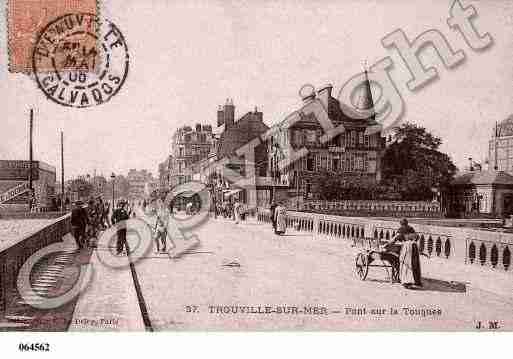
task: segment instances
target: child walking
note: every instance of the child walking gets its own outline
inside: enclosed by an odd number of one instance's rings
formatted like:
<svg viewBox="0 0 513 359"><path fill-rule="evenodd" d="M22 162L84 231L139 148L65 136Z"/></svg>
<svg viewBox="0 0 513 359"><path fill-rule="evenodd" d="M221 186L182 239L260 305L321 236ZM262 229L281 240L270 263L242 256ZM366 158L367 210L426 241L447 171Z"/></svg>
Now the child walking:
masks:
<svg viewBox="0 0 513 359"><path fill-rule="evenodd" d="M156 223L155 238L157 249L157 253L161 252L160 251L160 244L162 244L162 253L166 253L166 239L167 233L166 224L163 219L159 216L157 216Z"/></svg>

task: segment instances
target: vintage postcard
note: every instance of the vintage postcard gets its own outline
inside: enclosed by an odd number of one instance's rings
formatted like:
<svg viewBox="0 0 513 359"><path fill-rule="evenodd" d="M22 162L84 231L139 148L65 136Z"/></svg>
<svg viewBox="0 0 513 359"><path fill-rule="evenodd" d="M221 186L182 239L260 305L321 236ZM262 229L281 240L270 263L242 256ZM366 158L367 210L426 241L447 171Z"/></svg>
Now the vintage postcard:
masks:
<svg viewBox="0 0 513 359"><path fill-rule="evenodd" d="M269 1L4 0L1 13L0 68L1 127L0 136L0 332L332 331L509 332L513 330L513 63L513 2L505 0ZM45 343L21 342L19 351L52 351Z"/></svg>

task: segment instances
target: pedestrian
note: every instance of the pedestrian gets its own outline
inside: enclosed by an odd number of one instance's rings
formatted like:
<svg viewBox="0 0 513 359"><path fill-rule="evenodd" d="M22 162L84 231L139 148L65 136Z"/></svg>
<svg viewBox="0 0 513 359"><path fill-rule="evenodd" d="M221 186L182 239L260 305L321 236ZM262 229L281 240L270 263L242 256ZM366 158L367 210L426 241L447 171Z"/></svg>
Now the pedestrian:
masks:
<svg viewBox="0 0 513 359"><path fill-rule="evenodd" d="M191 215L192 213L192 202L188 202L186 205L185 209L186 215Z"/></svg>
<svg viewBox="0 0 513 359"><path fill-rule="evenodd" d="M227 216L227 205L225 201L223 201L222 206L222 214L225 219Z"/></svg>
<svg viewBox="0 0 513 359"><path fill-rule="evenodd" d="M275 213L277 206L276 202L274 200L271 204L270 208L271 220L273 229L276 234L276 222Z"/></svg>
<svg viewBox="0 0 513 359"><path fill-rule="evenodd" d="M155 233L155 240L157 248L157 253L160 253L160 244L162 244L162 253L166 253L166 246L167 228L167 224L162 215L157 215Z"/></svg>
<svg viewBox="0 0 513 359"><path fill-rule="evenodd" d="M130 218L129 213L125 209L125 202L123 201L118 202L118 207L113 213L111 220L113 225L115 225L117 229L117 247L116 245L117 252L117 256L123 253L125 247L128 255L129 253L126 241L127 230L125 221Z"/></svg>
<svg viewBox="0 0 513 359"><path fill-rule="evenodd" d="M275 208L276 231L275 233L279 235L283 235L285 233L286 229L286 218L287 212L286 208L283 203L281 203Z"/></svg>
<svg viewBox="0 0 513 359"><path fill-rule="evenodd" d="M98 221L98 225L99 229L104 230L108 227L106 227L104 212L104 208L105 208L103 200L101 197L98 197L96 209L97 213Z"/></svg>
<svg viewBox="0 0 513 359"><path fill-rule="evenodd" d="M110 203L108 202L104 202L104 206L102 215L103 217L103 221L108 229L109 227L110 229L111 225L109 216L110 208Z"/></svg>
<svg viewBox="0 0 513 359"><path fill-rule="evenodd" d="M84 248L84 243L86 235L86 227L88 223L88 218L87 213L83 207L83 203L80 201L75 201L71 213L71 220L72 232L75 240L79 249Z"/></svg>
<svg viewBox="0 0 513 359"><path fill-rule="evenodd" d="M236 200L233 207L233 217L236 224L238 224L240 220L240 215L241 205L238 200Z"/></svg>
<svg viewBox="0 0 513 359"><path fill-rule="evenodd" d="M418 287L422 287L421 277L420 254L417 242L418 236L413 228L408 223L407 219L405 218L400 221L400 226L397 232L396 241L402 242L401 250L399 256L399 261L400 265L399 270L399 277L403 286L407 288L414 289Z"/></svg>

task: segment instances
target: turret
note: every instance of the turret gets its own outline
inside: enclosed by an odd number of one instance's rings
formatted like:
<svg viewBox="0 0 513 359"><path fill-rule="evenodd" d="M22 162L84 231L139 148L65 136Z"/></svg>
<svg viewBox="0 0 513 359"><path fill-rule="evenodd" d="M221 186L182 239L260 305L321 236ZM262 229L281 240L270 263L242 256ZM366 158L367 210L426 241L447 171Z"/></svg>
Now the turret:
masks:
<svg viewBox="0 0 513 359"><path fill-rule="evenodd" d="M358 110L370 110L371 112L371 116L368 116L374 118L375 114L374 109L374 105L372 95L370 82L368 78L368 73L366 67L364 72L365 78L365 80L363 84L363 88L358 99L357 106Z"/></svg>
<svg viewBox="0 0 513 359"><path fill-rule="evenodd" d="M219 127L223 125L224 123L224 113L222 105L220 105L218 106L217 115L217 126Z"/></svg>
<svg viewBox="0 0 513 359"><path fill-rule="evenodd" d="M226 102L224 106L224 120L225 128L231 127L234 123L235 113L235 107L233 104L233 100L231 99L226 99Z"/></svg>

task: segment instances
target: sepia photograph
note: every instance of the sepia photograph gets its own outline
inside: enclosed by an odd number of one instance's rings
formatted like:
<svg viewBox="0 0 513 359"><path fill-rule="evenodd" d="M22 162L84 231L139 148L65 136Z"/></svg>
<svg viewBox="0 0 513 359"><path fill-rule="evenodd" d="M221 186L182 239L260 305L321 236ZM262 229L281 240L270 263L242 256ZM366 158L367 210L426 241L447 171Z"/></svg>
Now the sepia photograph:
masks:
<svg viewBox="0 0 513 359"><path fill-rule="evenodd" d="M117 332L126 343L144 337L148 347L184 333L229 333L247 338L284 333L299 343L321 334L346 333L367 345L366 335L406 333L446 335L472 333L471 340L513 332L513 125L513 2L506 0L280 0L2 0L0 16L0 341L10 338L0 353L58 352L59 343L85 339L92 344ZM81 344L83 353L104 347Z"/></svg>

